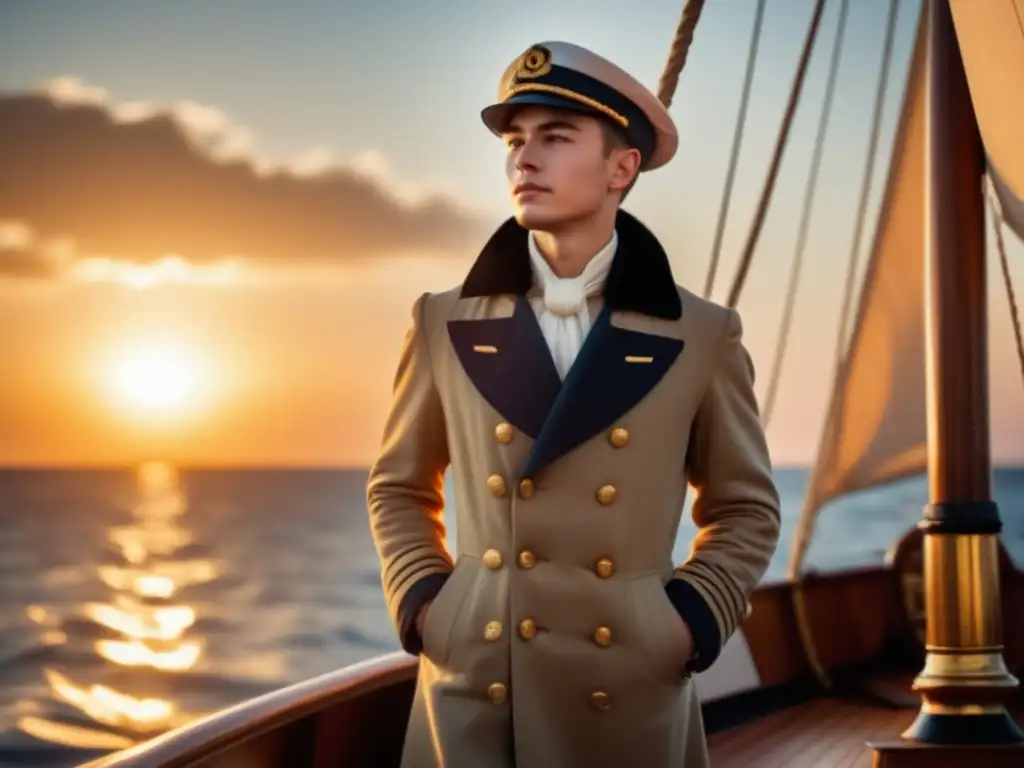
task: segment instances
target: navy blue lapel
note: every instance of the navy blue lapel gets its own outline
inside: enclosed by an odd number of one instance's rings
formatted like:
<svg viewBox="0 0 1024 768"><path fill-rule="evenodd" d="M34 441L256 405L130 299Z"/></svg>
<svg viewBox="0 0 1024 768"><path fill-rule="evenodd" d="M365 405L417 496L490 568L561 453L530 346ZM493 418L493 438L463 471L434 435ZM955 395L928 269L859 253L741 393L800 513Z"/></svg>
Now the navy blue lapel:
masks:
<svg viewBox="0 0 1024 768"><path fill-rule="evenodd" d="M641 401L659 382L685 347L682 340L615 327L611 322L611 310L606 306L597 317L549 412L522 470L522 476L532 475L612 425Z"/></svg>
<svg viewBox="0 0 1024 768"><path fill-rule="evenodd" d="M510 318L449 321L449 334L462 365L481 395L507 420L535 440L522 472L533 474L608 427L637 404L656 386L684 348L681 340L617 328L610 323L612 312L632 312L668 321L680 320L683 308L666 253L654 235L633 216L620 209L614 224L620 240L603 292L604 305L564 383L560 380L536 318L525 296L533 280L527 240L530 233L511 217L493 233L474 263L461 288L460 298L512 295L517 297L515 312Z"/></svg>
<svg viewBox="0 0 1024 768"><path fill-rule="evenodd" d="M539 436L562 384L532 308L525 297L517 297L514 314L506 318L452 320L447 323L451 342L466 373L485 400L510 423L533 439Z"/></svg>

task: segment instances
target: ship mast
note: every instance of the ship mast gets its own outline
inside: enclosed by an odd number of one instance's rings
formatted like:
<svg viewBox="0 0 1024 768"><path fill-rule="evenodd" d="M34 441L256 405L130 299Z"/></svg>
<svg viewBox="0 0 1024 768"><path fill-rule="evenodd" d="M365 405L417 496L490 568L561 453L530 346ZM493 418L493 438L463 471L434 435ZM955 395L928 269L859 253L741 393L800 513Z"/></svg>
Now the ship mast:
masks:
<svg viewBox="0 0 1024 768"><path fill-rule="evenodd" d="M927 402L929 457L929 501L920 526L923 531L927 658L913 685L923 698L918 718L902 736L911 743L937 745L992 745L1019 743L1024 737L1004 706L1019 684L1006 668L1003 656L998 552L1001 517L992 496L988 391L986 261L983 187L985 158L948 0L927 0L927 120L925 241Z"/></svg>

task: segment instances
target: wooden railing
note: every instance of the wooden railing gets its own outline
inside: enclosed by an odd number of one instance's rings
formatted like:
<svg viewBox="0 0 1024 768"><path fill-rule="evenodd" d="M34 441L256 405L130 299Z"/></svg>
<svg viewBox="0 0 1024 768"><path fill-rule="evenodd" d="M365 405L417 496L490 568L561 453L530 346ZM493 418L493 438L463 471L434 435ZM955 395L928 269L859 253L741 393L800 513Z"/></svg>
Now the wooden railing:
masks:
<svg viewBox="0 0 1024 768"><path fill-rule="evenodd" d="M270 732L281 732L288 726L350 700L365 699L375 692L409 682L416 677L417 660L402 651L381 656L280 689L236 705L123 751L87 763L84 768L175 768L203 763L228 748L236 749L243 743Z"/></svg>

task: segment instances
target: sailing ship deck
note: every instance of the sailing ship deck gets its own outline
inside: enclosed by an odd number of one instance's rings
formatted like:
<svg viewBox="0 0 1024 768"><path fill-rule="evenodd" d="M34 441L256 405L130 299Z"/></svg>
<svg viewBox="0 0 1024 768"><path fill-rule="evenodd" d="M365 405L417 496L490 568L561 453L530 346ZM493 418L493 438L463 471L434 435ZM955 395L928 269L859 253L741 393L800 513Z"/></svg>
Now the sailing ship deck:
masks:
<svg viewBox="0 0 1024 768"><path fill-rule="evenodd" d="M888 704L867 693L849 692L787 708L749 723L714 733L708 737L712 766L743 766L747 768L872 768L874 753L867 742L896 741L917 715L917 709ZM1024 701L1017 701L1012 711L1017 722L1024 722Z"/></svg>

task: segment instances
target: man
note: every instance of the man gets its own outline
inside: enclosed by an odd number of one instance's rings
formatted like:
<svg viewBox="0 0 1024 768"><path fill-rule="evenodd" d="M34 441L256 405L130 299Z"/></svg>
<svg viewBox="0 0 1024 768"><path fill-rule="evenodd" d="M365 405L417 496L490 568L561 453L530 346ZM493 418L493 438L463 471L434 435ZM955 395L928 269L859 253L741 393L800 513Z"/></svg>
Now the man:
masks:
<svg viewBox="0 0 1024 768"><path fill-rule="evenodd" d="M516 214L496 231L459 287L417 300L396 375L393 405L368 486L369 512L388 606L405 649L421 659L403 758L405 768L554 768L707 766L707 753L699 705L689 674L706 669L746 615L748 596L766 569L779 536L779 505L737 313L703 300L675 284L666 254L653 234L618 206L638 174L665 165L676 151L677 134L669 114L651 93L615 65L578 46L557 42L534 46L515 61L501 77L498 103L483 110L483 121L508 147L507 175ZM701 531L685 564L670 560L688 483L696 488L694 515ZM458 518L454 559L444 545L442 478L452 466Z"/></svg>

